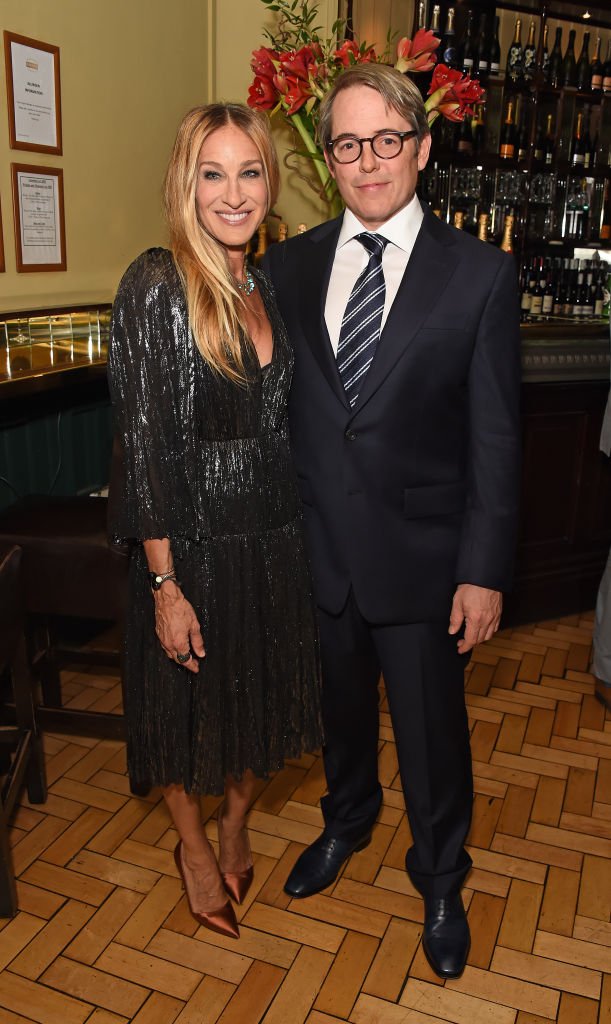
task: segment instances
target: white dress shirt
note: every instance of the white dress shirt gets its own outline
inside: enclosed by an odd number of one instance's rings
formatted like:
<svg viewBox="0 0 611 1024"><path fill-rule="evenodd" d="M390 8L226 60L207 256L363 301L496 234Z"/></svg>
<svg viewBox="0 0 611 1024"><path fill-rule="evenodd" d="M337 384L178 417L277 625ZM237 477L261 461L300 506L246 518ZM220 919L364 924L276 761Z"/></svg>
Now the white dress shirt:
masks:
<svg viewBox="0 0 611 1024"><path fill-rule="evenodd" d="M342 319L355 282L368 263L369 255L355 236L367 230L350 210L346 210L339 236L325 304L325 320L335 355L337 351ZM414 196L410 202L375 232L388 240L383 256L382 263L386 287L385 302L382 324L383 328L404 274L424 216L419 200Z"/></svg>

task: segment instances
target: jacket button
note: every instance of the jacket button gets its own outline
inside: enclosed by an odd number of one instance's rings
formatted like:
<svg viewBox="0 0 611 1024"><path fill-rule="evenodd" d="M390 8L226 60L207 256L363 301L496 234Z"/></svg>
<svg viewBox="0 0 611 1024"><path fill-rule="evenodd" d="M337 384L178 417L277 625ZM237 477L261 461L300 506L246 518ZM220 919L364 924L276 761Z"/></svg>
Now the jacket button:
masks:
<svg viewBox="0 0 611 1024"><path fill-rule="evenodd" d="M356 432L350 429L348 429L345 433L345 438L348 440L352 441L356 440L357 436Z"/></svg>

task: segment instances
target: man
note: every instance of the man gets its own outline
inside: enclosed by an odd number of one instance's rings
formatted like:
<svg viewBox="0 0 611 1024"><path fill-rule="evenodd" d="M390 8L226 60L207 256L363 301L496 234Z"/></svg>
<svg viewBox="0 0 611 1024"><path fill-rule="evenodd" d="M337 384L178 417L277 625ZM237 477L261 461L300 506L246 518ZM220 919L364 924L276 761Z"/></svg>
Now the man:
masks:
<svg viewBox="0 0 611 1024"><path fill-rule="evenodd" d="M379 674L384 676L413 843L405 859L410 878L425 900L424 950L434 970L442 977L456 977L463 970L469 947L469 931L459 891L471 863L464 844L471 818L472 780L463 676L468 651L498 629L502 590L509 586L516 527L518 476L519 339L516 276L512 258L440 222L414 197L418 173L426 164L432 142L420 93L409 79L382 65L362 64L343 72L321 106L320 135L327 163L347 206L344 216L270 249L267 262L296 357L289 416L319 613L328 794L323 798L324 832L299 858L284 887L292 897L305 897L331 884L349 855L367 844L382 800L377 768Z"/></svg>

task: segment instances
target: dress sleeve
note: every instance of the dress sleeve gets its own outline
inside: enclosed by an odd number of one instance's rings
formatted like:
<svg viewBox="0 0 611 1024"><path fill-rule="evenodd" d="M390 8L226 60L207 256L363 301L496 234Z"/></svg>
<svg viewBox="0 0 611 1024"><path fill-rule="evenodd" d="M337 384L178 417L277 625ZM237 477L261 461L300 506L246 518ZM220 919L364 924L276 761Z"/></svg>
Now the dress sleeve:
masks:
<svg viewBox="0 0 611 1024"><path fill-rule="evenodd" d="M148 250L129 267L120 284L114 305L108 365L110 391L113 404L115 439L109 503L109 530L112 541L119 542L168 537L197 537L197 521L188 481L188 418L192 409L193 383L190 379L188 349L190 338L179 280L169 253L164 250Z"/></svg>

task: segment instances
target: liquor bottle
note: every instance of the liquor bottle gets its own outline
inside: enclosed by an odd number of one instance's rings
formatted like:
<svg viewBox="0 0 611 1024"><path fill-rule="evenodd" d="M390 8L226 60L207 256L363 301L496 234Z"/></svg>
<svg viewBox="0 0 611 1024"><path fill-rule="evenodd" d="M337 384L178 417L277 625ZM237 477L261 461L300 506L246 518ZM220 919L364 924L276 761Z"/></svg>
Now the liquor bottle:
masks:
<svg viewBox="0 0 611 1024"><path fill-rule="evenodd" d="M278 234L277 241L281 242L285 241L288 237L288 224L281 221L278 226Z"/></svg>
<svg viewBox="0 0 611 1024"><path fill-rule="evenodd" d="M255 265L258 265L267 251L268 242L267 235L267 225L265 221L261 223L258 229L258 237L257 248L254 254L254 261Z"/></svg>
<svg viewBox="0 0 611 1024"><path fill-rule="evenodd" d="M477 77L481 83L485 83L488 77L490 60L489 43L487 33L487 22L486 15L482 14L480 19L479 28L479 35L476 56L476 60L472 74L473 77Z"/></svg>
<svg viewBox="0 0 611 1024"><path fill-rule="evenodd" d="M469 10L467 18L467 24L462 46L462 59L461 64L463 73L471 75L474 67L476 55L476 51L473 39L473 30L472 26L473 18L473 13Z"/></svg>
<svg viewBox="0 0 611 1024"><path fill-rule="evenodd" d="M571 155L571 165L574 167L583 167L585 160L585 150L583 136L583 124L584 116L582 111L578 113L573 139Z"/></svg>
<svg viewBox="0 0 611 1024"><path fill-rule="evenodd" d="M518 161L524 161L528 159L529 140L528 121L527 110L520 105L519 113L517 112L516 120L518 125L517 134L517 157Z"/></svg>
<svg viewBox="0 0 611 1024"><path fill-rule="evenodd" d="M514 99L508 101L505 119L501 129L499 154L502 159L513 159L515 156L515 136L514 113Z"/></svg>
<svg viewBox="0 0 611 1024"><path fill-rule="evenodd" d="M430 31L440 39L440 4L435 4L433 8L432 18L430 27Z"/></svg>
<svg viewBox="0 0 611 1024"><path fill-rule="evenodd" d="M453 221L453 225L456 229L461 230L464 228L464 216L465 216L463 211L458 210L454 212Z"/></svg>
<svg viewBox="0 0 611 1024"><path fill-rule="evenodd" d="M550 56L548 46L548 30L549 26L546 20L544 28L543 42L540 67L543 80L547 84L549 80L550 64Z"/></svg>
<svg viewBox="0 0 611 1024"><path fill-rule="evenodd" d="M469 118L465 115L459 126L456 141L456 153L468 156L473 155L473 140L471 128L471 123Z"/></svg>
<svg viewBox="0 0 611 1024"><path fill-rule="evenodd" d="M601 92L603 80L603 65L600 58L601 48L601 37L597 36L595 51L593 59L590 66L590 87L592 92Z"/></svg>
<svg viewBox="0 0 611 1024"><path fill-rule="evenodd" d="M583 126L583 139L584 161L583 163L584 169L589 169L591 165L592 154L591 152L592 144L589 132L589 121L590 115L586 108L586 112L584 113Z"/></svg>
<svg viewBox="0 0 611 1024"><path fill-rule="evenodd" d="M536 71L536 55L535 32L535 22L531 20L529 28L528 40L523 52L523 76L526 81L530 81L534 78Z"/></svg>
<svg viewBox="0 0 611 1024"><path fill-rule="evenodd" d="M420 0L419 4L418 23L418 29L422 29L426 30L426 0Z"/></svg>
<svg viewBox="0 0 611 1024"><path fill-rule="evenodd" d="M501 250L507 253L513 253L514 249L513 244L513 237L514 216L508 213L505 217L503 236L500 247Z"/></svg>
<svg viewBox="0 0 611 1024"><path fill-rule="evenodd" d="M533 157L536 163L543 163L545 155L545 138L542 123L538 122L535 136Z"/></svg>
<svg viewBox="0 0 611 1024"><path fill-rule="evenodd" d="M574 46L576 34L575 30L571 29L569 33L569 39L564 57L562 71L562 85L573 87L576 85L576 62L574 50Z"/></svg>
<svg viewBox="0 0 611 1024"><path fill-rule="evenodd" d="M455 11L453 7L449 7L447 16L446 27L441 46L442 62L451 68L457 69L457 51L454 24Z"/></svg>
<svg viewBox="0 0 611 1024"><path fill-rule="evenodd" d="M305 223L301 223L297 226L296 233L297 235L307 232L308 229L306 224Z"/></svg>
<svg viewBox="0 0 611 1024"><path fill-rule="evenodd" d="M521 42L521 20L519 17L516 21L513 41L509 49L507 65L507 75L514 83L519 81L522 77L524 52Z"/></svg>
<svg viewBox="0 0 611 1024"><path fill-rule="evenodd" d="M606 59L603 71L603 92L607 93L611 92L611 37L607 43L607 50Z"/></svg>
<svg viewBox="0 0 611 1024"><path fill-rule="evenodd" d="M549 70L549 83L552 87L557 88L562 85L562 28L558 27L556 32L554 45L550 55Z"/></svg>
<svg viewBox="0 0 611 1024"><path fill-rule="evenodd" d="M485 212L479 213L477 236L481 241L488 242L488 232L489 214Z"/></svg>
<svg viewBox="0 0 611 1024"><path fill-rule="evenodd" d="M491 42L489 60L489 68L491 76L498 76L500 73L501 52L499 38L499 16L495 16L495 25L494 36Z"/></svg>
<svg viewBox="0 0 611 1024"><path fill-rule="evenodd" d="M590 89L591 79L591 72L589 54L589 43L590 33L586 31L583 36L582 48L576 70L576 83L578 91L587 93Z"/></svg>
<svg viewBox="0 0 611 1024"><path fill-rule="evenodd" d="M474 112L471 122L471 127L473 143L473 150L475 154L480 154L484 152L485 139L484 116L484 105L480 103L475 105Z"/></svg>
<svg viewBox="0 0 611 1024"><path fill-rule="evenodd" d="M552 113L547 115L544 149L544 162L546 166L552 166L554 158L555 140L553 126L553 117Z"/></svg>

